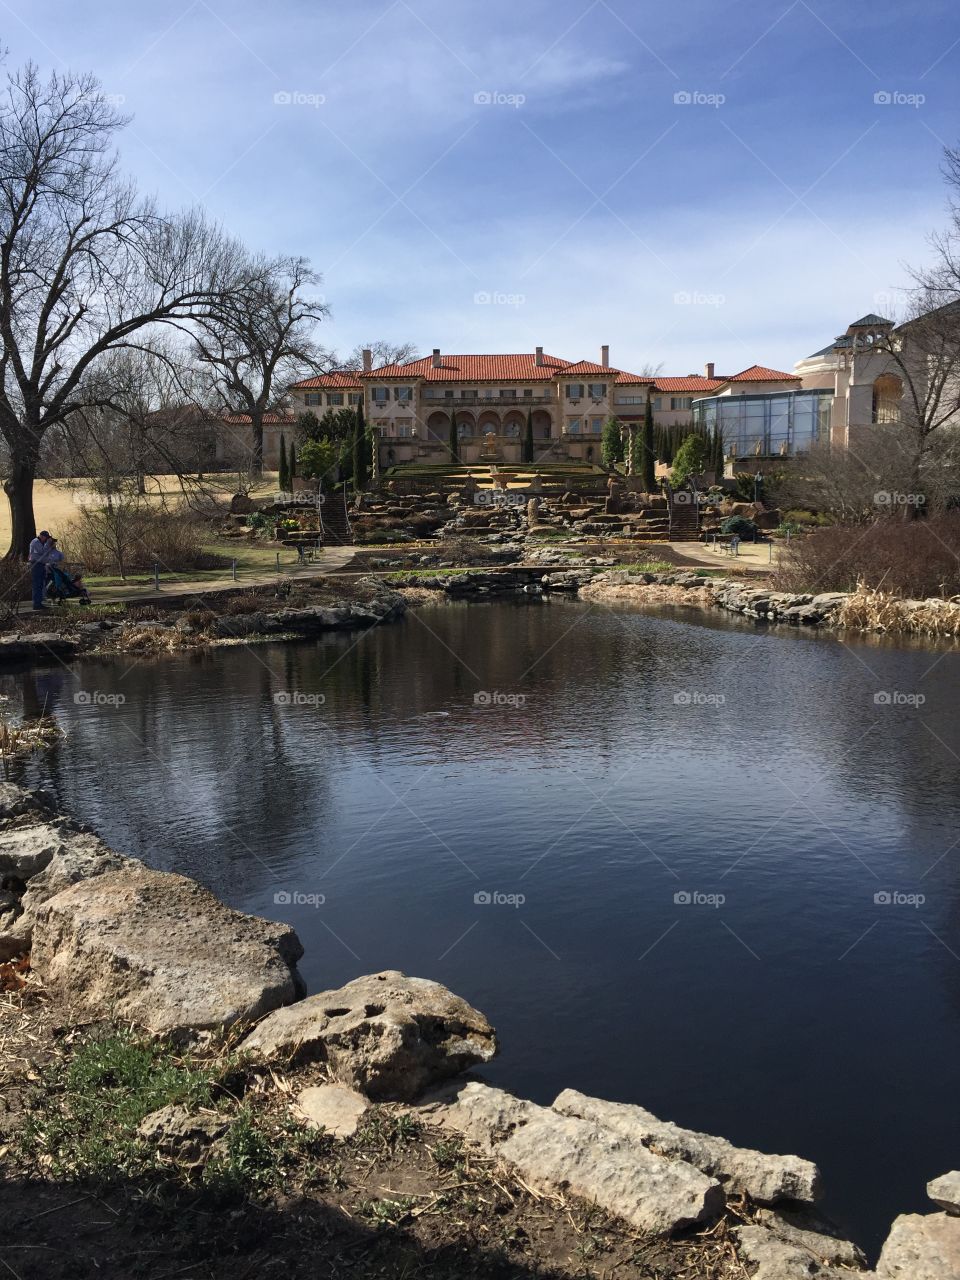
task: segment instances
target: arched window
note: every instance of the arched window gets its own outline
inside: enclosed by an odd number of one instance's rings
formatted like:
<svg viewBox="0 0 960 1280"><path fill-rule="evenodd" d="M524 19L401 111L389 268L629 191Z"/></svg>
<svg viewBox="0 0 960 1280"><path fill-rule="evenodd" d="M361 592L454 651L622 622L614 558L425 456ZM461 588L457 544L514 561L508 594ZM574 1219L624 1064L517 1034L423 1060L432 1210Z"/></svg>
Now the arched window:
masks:
<svg viewBox="0 0 960 1280"><path fill-rule="evenodd" d="M885 373L877 377L873 384L873 406L872 419L874 423L885 423L898 422L900 418L900 407L903 391L902 381L896 374Z"/></svg>

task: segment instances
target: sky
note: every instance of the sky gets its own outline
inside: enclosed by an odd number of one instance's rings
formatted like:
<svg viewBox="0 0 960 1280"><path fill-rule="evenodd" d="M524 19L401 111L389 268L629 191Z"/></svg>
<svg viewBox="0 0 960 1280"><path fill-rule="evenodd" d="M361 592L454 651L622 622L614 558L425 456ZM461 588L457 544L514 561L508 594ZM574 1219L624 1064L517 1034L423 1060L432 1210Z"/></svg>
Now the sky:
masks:
<svg viewBox="0 0 960 1280"><path fill-rule="evenodd" d="M708 360L728 374L755 363L788 370L869 310L892 315L903 306L910 268L930 260L929 233L946 223L948 194L940 169L943 146L960 144L960 9L955 0L726 0L482 0L314 0L167 0L163 5L139 0L0 0L0 35L12 67L31 59L47 70L93 70L132 120L118 140L124 167L169 207L199 204L257 251L305 255L321 273L330 316L320 337L340 354L372 339L414 343L419 353L545 351L570 359L598 359L604 343L616 368L700 373Z"/></svg>

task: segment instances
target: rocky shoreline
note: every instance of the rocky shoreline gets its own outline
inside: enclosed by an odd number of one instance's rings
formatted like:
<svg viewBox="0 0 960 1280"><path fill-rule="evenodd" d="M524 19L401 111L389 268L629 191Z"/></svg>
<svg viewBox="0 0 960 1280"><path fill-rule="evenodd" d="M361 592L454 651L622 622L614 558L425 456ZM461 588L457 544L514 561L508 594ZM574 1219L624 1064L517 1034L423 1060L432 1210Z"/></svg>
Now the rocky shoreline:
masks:
<svg viewBox="0 0 960 1280"><path fill-rule="evenodd" d="M331 577L318 584L298 584L299 599L277 605L276 593L262 589L230 592L220 600L221 609L206 600L202 609L152 610L155 616L105 617L87 619L75 612L55 620L63 624L58 630L38 629L46 620L0 636L0 668L27 663L65 663L82 656L121 653L159 654L193 648L309 638L331 631L359 629L399 620L408 608L439 601L474 601L555 596L608 605L651 606L672 605L733 612L758 624L869 632L902 633L949 639L960 638L960 602L940 600L894 600L877 593L803 593L776 591L734 579L717 579L693 570L648 571L617 567L599 557L581 562L559 565L554 558L542 564L393 572L386 578L372 574L349 580Z"/></svg>
<svg viewBox="0 0 960 1280"><path fill-rule="evenodd" d="M70 1011L75 1024L103 1021L127 1025L180 1046L183 1053L228 1037L249 1069L260 1068L287 1099L297 1122L341 1140L349 1139L372 1106L396 1103L411 1120L457 1136L537 1195L591 1204L646 1238L674 1239L686 1232L724 1230L739 1268L702 1273L776 1280L861 1275L883 1280L943 1280L960 1272L960 1173L945 1174L927 1188L939 1212L897 1218L873 1273L856 1245L842 1237L816 1209L822 1182L815 1164L796 1156L767 1155L660 1120L638 1105L610 1102L565 1089L548 1108L517 1097L468 1074L498 1053L497 1033L483 1014L436 982L389 971L359 977L341 988L307 996L296 967L303 950L292 928L231 910L197 883L114 851L87 827L60 813L46 795L0 783L0 959L30 965L46 996ZM229 1125L222 1119L177 1103L147 1115L138 1128L139 1139L162 1156L188 1143L194 1166L211 1156Z"/></svg>

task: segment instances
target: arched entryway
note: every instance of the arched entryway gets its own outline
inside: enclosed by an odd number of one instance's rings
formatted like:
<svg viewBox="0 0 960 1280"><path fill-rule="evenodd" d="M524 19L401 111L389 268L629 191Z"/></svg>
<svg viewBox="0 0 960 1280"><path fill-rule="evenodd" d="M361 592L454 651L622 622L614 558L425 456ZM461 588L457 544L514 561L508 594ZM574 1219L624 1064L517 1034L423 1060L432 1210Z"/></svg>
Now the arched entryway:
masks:
<svg viewBox="0 0 960 1280"><path fill-rule="evenodd" d="M526 420L524 415L518 410L514 410L507 413L504 418L503 425L503 435L516 438L523 435L525 431Z"/></svg>
<svg viewBox="0 0 960 1280"><path fill-rule="evenodd" d="M499 416L496 412L489 410L485 410L480 415L478 426L480 436L486 435L491 432L496 435L500 435L501 427Z"/></svg>
<svg viewBox="0 0 960 1280"><path fill-rule="evenodd" d="M449 441L450 429L450 414L437 411L430 415L426 424L428 438L445 442Z"/></svg>
<svg viewBox="0 0 960 1280"><path fill-rule="evenodd" d="M541 409L533 411L533 427L534 437L538 439L550 439L552 434L552 424L550 414L546 411Z"/></svg>

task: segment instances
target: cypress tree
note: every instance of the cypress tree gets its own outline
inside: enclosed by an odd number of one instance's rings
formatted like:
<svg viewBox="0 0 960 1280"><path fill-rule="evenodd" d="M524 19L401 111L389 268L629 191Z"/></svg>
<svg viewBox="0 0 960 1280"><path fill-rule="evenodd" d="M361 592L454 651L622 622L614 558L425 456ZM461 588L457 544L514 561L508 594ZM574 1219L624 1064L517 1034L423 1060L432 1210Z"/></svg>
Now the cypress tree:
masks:
<svg viewBox="0 0 960 1280"><path fill-rule="evenodd" d="M459 464L457 427L456 420L456 408L452 407L450 413L450 426L449 447L451 455L451 461L454 465Z"/></svg>
<svg viewBox="0 0 960 1280"><path fill-rule="evenodd" d="M353 437L353 474L354 486L357 491L361 490L365 485L368 477L369 457L368 441L362 405L358 405L355 410L355 417Z"/></svg>
<svg viewBox="0 0 960 1280"><path fill-rule="evenodd" d="M528 408L523 453L523 460L525 463L532 464L534 460L534 438L533 433L532 408Z"/></svg>
<svg viewBox="0 0 960 1280"><path fill-rule="evenodd" d="M288 470L290 487L292 492L294 487L294 483L297 473L297 461L296 442L292 441L290 446L288 458Z"/></svg>
<svg viewBox="0 0 960 1280"><path fill-rule="evenodd" d="M289 492L290 480L285 439L284 435L281 431L280 437L279 452L279 469L278 482L280 491L285 493Z"/></svg>
<svg viewBox="0 0 960 1280"><path fill-rule="evenodd" d="M643 435L642 479L645 492L652 493L656 487L654 444L654 424L652 400L649 394L646 399Z"/></svg>

